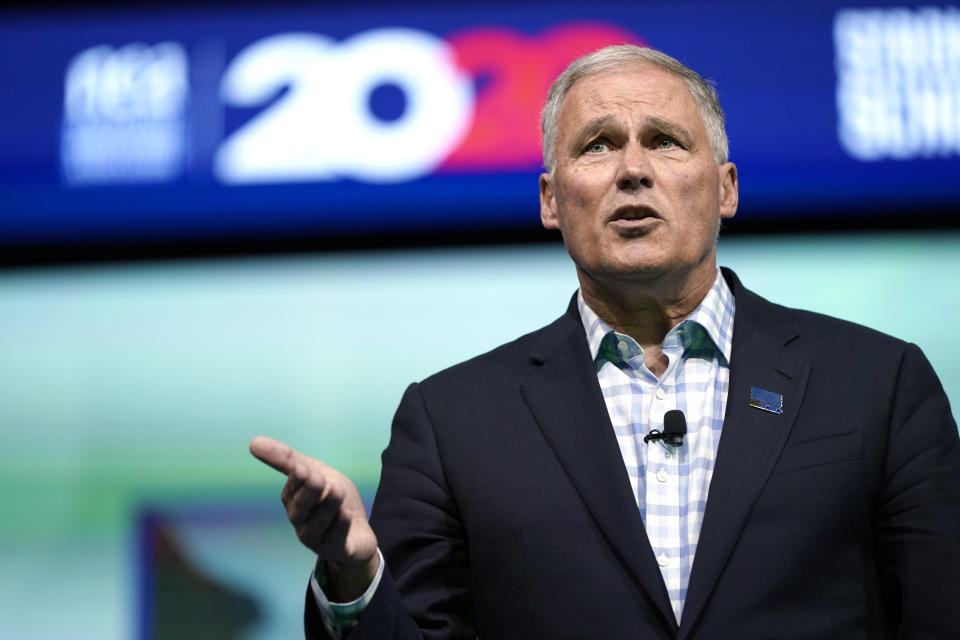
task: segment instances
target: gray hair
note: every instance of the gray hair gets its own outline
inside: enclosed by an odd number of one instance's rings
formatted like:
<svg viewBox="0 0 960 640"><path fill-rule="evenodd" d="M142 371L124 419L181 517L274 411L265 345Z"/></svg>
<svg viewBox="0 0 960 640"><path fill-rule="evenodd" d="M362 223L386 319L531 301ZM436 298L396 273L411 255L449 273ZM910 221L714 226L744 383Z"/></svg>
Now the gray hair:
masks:
<svg viewBox="0 0 960 640"><path fill-rule="evenodd" d="M574 84L583 77L600 73L626 70L645 64L652 64L665 70L684 80L701 113L715 161L720 165L728 160L728 140L725 128L725 118L712 82L707 80L675 59L661 52L649 48L624 44L606 47L579 58L570 64L551 86L541 117L543 155L545 169L552 174L555 164L556 154L555 150L558 121L563 101Z"/></svg>

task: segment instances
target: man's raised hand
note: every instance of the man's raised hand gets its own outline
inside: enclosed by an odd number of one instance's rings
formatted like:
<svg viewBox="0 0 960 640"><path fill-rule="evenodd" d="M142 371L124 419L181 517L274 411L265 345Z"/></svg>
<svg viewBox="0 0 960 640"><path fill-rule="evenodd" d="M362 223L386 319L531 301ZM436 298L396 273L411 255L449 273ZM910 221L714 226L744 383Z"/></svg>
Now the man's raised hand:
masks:
<svg viewBox="0 0 960 640"><path fill-rule="evenodd" d="M349 601L361 596L375 577L379 562L376 537L368 523L365 510L358 491L349 478L330 466L300 453L284 443L265 436L257 436L249 443L250 452L261 461L288 476L280 498L286 508L288 517L302 543L326 562L330 581L327 595L338 601Z"/></svg>

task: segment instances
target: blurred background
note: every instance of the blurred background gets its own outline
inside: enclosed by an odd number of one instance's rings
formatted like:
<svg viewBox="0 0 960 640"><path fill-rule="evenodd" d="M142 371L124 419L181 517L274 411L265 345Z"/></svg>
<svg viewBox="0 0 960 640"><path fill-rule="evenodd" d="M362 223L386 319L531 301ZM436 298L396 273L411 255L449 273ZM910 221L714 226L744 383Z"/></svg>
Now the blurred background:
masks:
<svg viewBox="0 0 960 640"><path fill-rule="evenodd" d="M550 82L574 57L608 44L630 42L661 48L716 82L727 114L732 158L739 166L742 207L720 237L720 263L734 268L749 287L778 302L838 315L918 343L934 364L955 407L960 403L960 217L960 8L899 2L716 2L544 3L517 0L507 3L234 2L209 4L15 3L0 10L0 357L0 622L4 638L298 638L304 591L314 559L298 542L278 501L283 478L247 454L249 438L267 433L342 469L372 498L393 412L407 384L549 322L561 313L578 284L558 236L538 228L539 110Z"/></svg>

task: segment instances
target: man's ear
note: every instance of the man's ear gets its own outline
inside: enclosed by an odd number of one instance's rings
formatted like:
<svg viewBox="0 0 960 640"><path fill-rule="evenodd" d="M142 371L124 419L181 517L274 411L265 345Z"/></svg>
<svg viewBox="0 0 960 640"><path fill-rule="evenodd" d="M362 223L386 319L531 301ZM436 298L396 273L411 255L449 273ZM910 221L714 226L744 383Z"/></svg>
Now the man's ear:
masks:
<svg viewBox="0 0 960 640"><path fill-rule="evenodd" d="M540 197L541 221L544 228L549 229L559 229L559 224L556 209L556 201L552 179L549 174L545 173L540 175L539 179Z"/></svg>
<svg viewBox="0 0 960 640"><path fill-rule="evenodd" d="M738 191L737 168L732 162L727 162L719 167L719 212L721 218L731 218L735 215L738 205Z"/></svg>

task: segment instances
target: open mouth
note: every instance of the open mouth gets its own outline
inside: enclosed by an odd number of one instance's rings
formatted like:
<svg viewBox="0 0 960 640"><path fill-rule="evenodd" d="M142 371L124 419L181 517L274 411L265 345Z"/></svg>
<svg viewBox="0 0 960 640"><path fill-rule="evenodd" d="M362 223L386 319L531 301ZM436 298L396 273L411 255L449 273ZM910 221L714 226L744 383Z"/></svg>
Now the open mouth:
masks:
<svg viewBox="0 0 960 640"><path fill-rule="evenodd" d="M636 226L645 222L648 224L660 219L656 212L652 208L644 206L625 206L617 209L610 217L608 222L615 223L619 226Z"/></svg>

